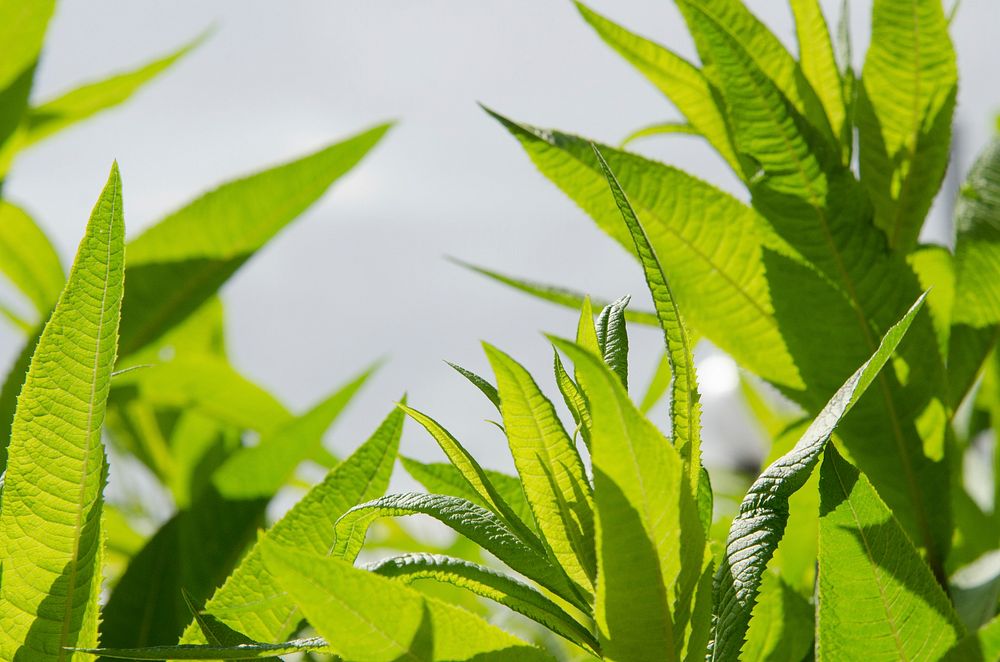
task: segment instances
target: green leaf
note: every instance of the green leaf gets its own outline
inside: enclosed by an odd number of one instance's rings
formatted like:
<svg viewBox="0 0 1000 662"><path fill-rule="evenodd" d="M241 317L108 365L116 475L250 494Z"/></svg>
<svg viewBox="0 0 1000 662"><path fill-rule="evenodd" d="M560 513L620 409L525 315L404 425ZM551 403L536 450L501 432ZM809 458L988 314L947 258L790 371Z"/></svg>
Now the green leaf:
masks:
<svg viewBox="0 0 1000 662"><path fill-rule="evenodd" d="M483 548L512 569L537 582L583 610L586 603L577 594L578 589L574 586L561 568L552 564L542 552L526 544L495 515L491 511L457 497L416 493L407 493L386 496L351 508L338 521L336 527L336 543L333 547L333 557L354 560L362 548L369 527L377 518L423 515L432 517Z"/></svg>
<svg viewBox="0 0 1000 662"><path fill-rule="evenodd" d="M591 631L575 620L560 607L530 586L489 568L468 561L435 554L418 553L392 557L368 566L369 571L409 583L423 579L431 579L455 585L503 605L539 623L568 640L597 655L598 644Z"/></svg>
<svg viewBox="0 0 1000 662"><path fill-rule="evenodd" d="M955 285L954 260L951 252L946 247L935 245L920 245L907 256L907 260L919 279L920 285L928 294L927 304L937 337L941 356L948 358L950 334L954 307Z"/></svg>
<svg viewBox="0 0 1000 662"><path fill-rule="evenodd" d="M495 387L485 379L474 373L454 363L446 362L450 366L480 390L495 407L500 412L500 402L499 395Z"/></svg>
<svg viewBox="0 0 1000 662"><path fill-rule="evenodd" d="M725 554L716 574L714 585L715 603L714 614L715 628L711 659L725 661L738 659L765 569L783 535L789 515L788 499L806 483L836 427L868 388L896 349L924 302L922 296L898 323L888 331L873 356L850 377L818 415L791 451L765 469L749 489L731 526L727 540Z"/></svg>
<svg viewBox="0 0 1000 662"><path fill-rule="evenodd" d="M557 385L563 397L564 402L571 413L587 448L590 449L590 432L591 420L589 410L589 404L577 385L565 370L557 351L554 350L554 372Z"/></svg>
<svg viewBox="0 0 1000 662"><path fill-rule="evenodd" d="M408 473L431 493L461 498L486 508L491 508L490 504L472 487L457 467L448 463L423 463L411 458L401 456L399 460ZM483 469L484 474L501 501L507 505L519 519L530 527L534 525L533 516L524 494L521 483L517 478L498 471Z"/></svg>
<svg viewBox="0 0 1000 662"><path fill-rule="evenodd" d="M282 487L297 465L314 454L321 446L324 433L333 424L378 367L373 366L351 380L305 413L295 418L268 435L264 435L256 446L244 448L229 457L213 475L212 482L223 496L233 499L270 498Z"/></svg>
<svg viewBox="0 0 1000 662"><path fill-rule="evenodd" d="M781 92L830 147L838 144L821 102L798 64L777 37L749 11L741 0L700 0L696 3L686 0L677 0L677 4L687 22L704 65L704 74L718 87L725 87L719 83L725 64L717 59L719 54L711 43L714 38L706 29L705 19L724 28L731 39L752 58L754 64ZM736 122L738 113L729 108L729 122ZM738 137L735 146L740 151ZM752 176L750 169L746 174Z"/></svg>
<svg viewBox="0 0 1000 662"><path fill-rule="evenodd" d="M125 389L134 390L143 401L158 407L187 411L193 410L241 429L249 429L267 434L293 419L285 407L267 392L241 375L224 359L211 355L181 357L146 369L131 371L116 378L113 390Z"/></svg>
<svg viewBox="0 0 1000 662"><path fill-rule="evenodd" d="M264 539L318 554L328 554L334 542L334 524L340 516L358 502L372 499L384 493L387 487L397 452L404 419L403 413L397 410L390 413L373 435L350 456L335 468L264 535ZM259 541L247 554L224 584L206 604L205 611L217 617L231 627L258 641L277 641L287 638L295 631L300 617L297 607L264 567ZM183 643L197 641L197 628L193 625L185 632Z"/></svg>
<svg viewBox="0 0 1000 662"><path fill-rule="evenodd" d="M0 44L4 44L4 55L0 64L0 185L5 175L12 155L9 140L20 124L28 102L35 72L47 27L55 7L55 0L42 0L26 3L19 0L1 0L0 5Z"/></svg>
<svg viewBox="0 0 1000 662"><path fill-rule="evenodd" d="M193 312L260 248L317 200L334 182L353 168L378 142L390 127L382 125L294 161L224 185L206 194L152 226L129 244L128 276L130 288L125 301L121 334L121 354L125 356L142 348Z"/></svg>
<svg viewBox="0 0 1000 662"><path fill-rule="evenodd" d="M14 421L0 513L0 556L3 560L3 580L0 586L0 657L6 659L65 660L64 647L96 645L103 548L101 525L102 494L108 472L100 432L115 359L124 274L124 226L120 175L116 163L93 211L68 280L39 341L20 396Z"/></svg>
<svg viewBox="0 0 1000 662"><path fill-rule="evenodd" d="M541 391L528 371L510 357L496 348L484 343L484 349L495 374L501 399L504 425L510 448L527 500L530 505L543 540L554 558L574 582L588 590L593 584L595 573L593 507L592 489L576 446L563 427L551 402ZM624 324L619 317L619 329Z"/></svg>
<svg viewBox="0 0 1000 662"><path fill-rule="evenodd" d="M666 393L670 386L672 381L672 369L670 363L670 359L665 351L658 361L653 375L640 401L639 408L643 414L648 414L651 409L659 402Z"/></svg>
<svg viewBox="0 0 1000 662"><path fill-rule="evenodd" d="M694 327L753 372L773 382L796 390L805 386L777 322L768 276L778 263L789 259L799 263L790 247L770 230L765 220L742 203L680 170L599 144L599 150L620 181L645 228L666 272L677 302ZM537 167L590 215L602 229L631 252L635 251L633 239L613 198L607 194L607 184L591 142L577 137L518 124L496 114L492 115L519 140ZM727 223L702 223L704 218L725 218ZM804 281L803 274L796 274L797 287Z"/></svg>
<svg viewBox="0 0 1000 662"><path fill-rule="evenodd" d="M776 230L818 268L839 291L840 297L832 296L816 309L826 327L794 355L811 388L798 400L814 413L845 376L843 365L855 365L875 351L881 331L892 325L920 293L918 280L901 256L886 250L884 234L870 223L863 192L853 175L777 87L731 34L731 26L718 23L709 13L690 4L692 13L712 54L731 111L737 146L762 168L750 184L754 206L775 226ZM940 569L950 541L949 503L930 495L948 490L948 473L943 459L947 420L943 361L937 351L938 342L927 316L918 321L902 354L908 370L907 374L883 373L878 390L862 404L863 413L854 418L842 436L848 449L900 517L909 534L929 551L931 563ZM804 307L818 304L802 291L810 284L795 283L798 320L783 314L781 328L789 342L803 343L800 336L811 318ZM811 343L829 334L829 329L837 329L840 354L834 363L828 341L824 348ZM773 288L791 273L770 275ZM872 438L893 441L872 445ZM776 305L788 305L775 295Z"/></svg>
<svg viewBox="0 0 1000 662"><path fill-rule="evenodd" d="M58 255L45 233L23 209L6 202L0 202L0 270L32 303L41 320L48 316L64 286L66 278Z"/></svg>
<svg viewBox="0 0 1000 662"><path fill-rule="evenodd" d="M693 568L695 581L701 575L703 556L696 543L704 544L704 537L679 453L631 403L619 379L595 356L575 343L553 339L554 344L573 360L582 387L590 403L593 422L591 430L598 568L595 619L605 660L678 660L683 641L684 618L674 618L690 606L683 603L680 579L684 568ZM675 604L675 597L682 597L681 605Z"/></svg>
<svg viewBox="0 0 1000 662"><path fill-rule="evenodd" d="M847 122L843 88L829 29L819 0L791 0L790 4L794 14L801 69L802 73L820 99L834 133L843 142L853 138L852 128ZM850 148L845 145L843 157L849 157ZM850 158L843 158L844 162L848 162Z"/></svg>
<svg viewBox="0 0 1000 662"><path fill-rule="evenodd" d="M628 389L628 338L624 312L630 300L630 296L626 295L605 307L599 315L596 329L604 360L621 379L624 386Z"/></svg>
<svg viewBox="0 0 1000 662"><path fill-rule="evenodd" d="M940 659L964 634L950 603L931 571L865 476L839 456L834 448L828 447L821 472L820 485L821 502L818 606L818 660L866 659L873 662L893 660Z"/></svg>
<svg viewBox="0 0 1000 662"><path fill-rule="evenodd" d="M977 631L969 634L942 659L946 662L988 662L1000 656L1000 617L997 617Z"/></svg>
<svg viewBox="0 0 1000 662"><path fill-rule="evenodd" d="M875 207L875 224L886 233L890 247L905 254L915 245L926 215L943 179L948 164L952 120L957 88L957 66L941 0L876 0L873 5L871 42L863 68L857 114L862 180Z"/></svg>
<svg viewBox="0 0 1000 662"><path fill-rule="evenodd" d="M667 354L674 377L671 393L671 421L673 441L689 475L692 492L697 494L701 477L700 408L692 346L663 268L645 230L615 176L598 150L597 156L614 198L633 240L637 254L643 267L646 282L651 294L663 334Z"/></svg>
<svg viewBox="0 0 1000 662"><path fill-rule="evenodd" d="M72 125L126 101L143 86L193 50L205 40L207 33L193 40L179 49L137 68L95 82L89 83L29 109L24 119L17 145L18 149L25 149Z"/></svg>
<svg viewBox="0 0 1000 662"><path fill-rule="evenodd" d="M577 2L577 7L583 17L606 43L632 64L677 107L698 133L704 136L708 141L737 173L743 172L731 144L726 119L713 93L712 86L699 69L675 53L660 45L633 33Z"/></svg>
<svg viewBox="0 0 1000 662"><path fill-rule="evenodd" d="M78 652L99 655L105 658L136 660L242 660L249 659L253 660L272 659L277 655L284 655L299 652L325 652L331 650L325 639L317 638L299 639L275 644L267 643L256 643L233 646L205 645L180 645L134 648L102 648L78 649Z"/></svg>
<svg viewBox="0 0 1000 662"><path fill-rule="evenodd" d="M525 520L515 513L511 505L500 494L485 471L474 458L444 427L428 416L416 410L401 405L400 409L423 426L432 436L471 490L477 495L475 502L482 504L496 515L527 544L538 550L542 550L542 543L535 535L528 524L531 519Z"/></svg>
<svg viewBox="0 0 1000 662"><path fill-rule="evenodd" d="M469 270L540 299L579 311L587 295L562 287L538 283L509 276L452 258L452 262ZM655 314L648 311L625 310L625 317L629 322L655 326L657 323ZM593 305L603 307L610 304L611 300L593 299Z"/></svg>
<svg viewBox="0 0 1000 662"><path fill-rule="evenodd" d="M343 658L368 662L387 662L403 659L428 662L485 659L501 661L542 660L551 659L540 650L530 646L463 609L422 595L418 592L397 582L353 567L343 561L281 546L276 541L267 541L262 545L265 567L291 596L314 628L329 641L331 648Z"/></svg>
<svg viewBox="0 0 1000 662"><path fill-rule="evenodd" d="M760 597L755 607L743 651L743 659L771 662L800 662L805 659L813 647L815 625L814 608L804 596L797 592L780 577L772 573L765 573L762 579Z"/></svg>
<svg viewBox="0 0 1000 662"><path fill-rule="evenodd" d="M695 127L687 122L664 122L645 126L633 131L619 144L619 148L624 149L631 143L637 140L658 135L679 134L700 136L701 135Z"/></svg>
<svg viewBox="0 0 1000 662"><path fill-rule="evenodd" d="M977 159L961 189L955 212L956 243L955 250L955 295L953 323L980 328L1000 323L1000 139L994 139Z"/></svg>

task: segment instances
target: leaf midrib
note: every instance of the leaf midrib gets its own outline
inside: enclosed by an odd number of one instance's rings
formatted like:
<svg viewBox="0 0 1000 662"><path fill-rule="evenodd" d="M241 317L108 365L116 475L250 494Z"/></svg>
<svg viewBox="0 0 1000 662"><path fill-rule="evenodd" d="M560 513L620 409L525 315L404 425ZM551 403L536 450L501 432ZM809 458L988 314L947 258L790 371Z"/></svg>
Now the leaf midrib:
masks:
<svg viewBox="0 0 1000 662"><path fill-rule="evenodd" d="M97 392L98 373L100 366L101 349L103 338L106 306L111 274L111 259L114 236L115 215L118 202L118 183L112 186L109 217L110 221L107 231L106 259L104 265L104 275L100 308L98 312L98 326L95 342L95 350L92 368L86 430L87 439L84 450L84 464L80 477L77 493L75 521L73 534L74 546L70 562L70 572L60 637L59 655L58 660L65 659L73 608L80 549L80 541L83 522L84 500L86 489L91 451L95 436L99 439L100 432L94 433L93 422ZM104 544L99 537L98 544Z"/></svg>

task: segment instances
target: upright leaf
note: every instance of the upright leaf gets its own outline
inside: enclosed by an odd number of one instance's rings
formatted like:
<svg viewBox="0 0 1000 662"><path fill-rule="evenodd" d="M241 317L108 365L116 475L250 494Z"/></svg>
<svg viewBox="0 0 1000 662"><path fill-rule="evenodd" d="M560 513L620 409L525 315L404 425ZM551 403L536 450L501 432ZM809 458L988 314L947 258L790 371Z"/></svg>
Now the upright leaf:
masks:
<svg viewBox="0 0 1000 662"><path fill-rule="evenodd" d="M886 505L878 496L865 476L839 456L834 448L828 448L821 472L820 485L821 497L817 660L863 659L872 661L939 660L964 634L957 616L943 590Z"/></svg>
<svg viewBox="0 0 1000 662"><path fill-rule="evenodd" d="M634 211L619 183L599 151L597 156L611 188L612 194L632 237L654 304L666 346L666 352L674 378L672 383L671 400L671 423L674 444L686 466L690 479L692 493L697 493L701 477L700 428L700 409L692 347L663 268L643 226Z"/></svg>
<svg viewBox="0 0 1000 662"><path fill-rule="evenodd" d="M758 19L749 10L741 0L675 0L685 17L703 62L705 74L716 86L720 86L722 63L717 60L718 53L711 44L713 37L705 32L706 24L703 18L722 26L735 42L750 55L754 63L775 85L824 141L831 146L838 144L824 109L815 91L792 56L778 38ZM752 176L754 171L748 170L745 175ZM730 108L730 122L734 119Z"/></svg>
<svg viewBox="0 0 1000 662"><path fill-rule="evenodd" d="M794 14L801 69L803 74L821 101L834 133L843 141L845 132L852 133L852 127L846 124L846 113L840 74L829 29L819 0L791 0L791 7ZM845 156L849 155L849 148L844 148Z"/></svg>
<svg viewBox="0 0 1000 662"><path fill-rule="evenodd" d="M460 662L465 660L528 661L552 659L540 650L530 646L463 609L422 595L398 582L355 568L341 560L282 546L275 541L269 540L262 545L265 567L302 611L313 627L327 639L332 649L344 659L370 662L390 662L396 660L411 660L415 662Z"/></svg>
<svg viewBox="0 0 1000 662"><path fill-rule="evenodd" d="M862 180L875 207L875 222L886 234L890 247L905 254L914 246L932 201L940 187L948 164L952 117L957 93L957 65L941 0L876 0L873 5L871 42L863 68L857 114Z"/></svg>
<svg viewBox="0 0 1000 662"><path fill-rule="evenodd" d="M624 312L631 298L627 295L604 307L599 317L597 329L599 344L605 361L614 372L618 374L627 390L628 386L628 340L626 323Z"/></svg>
<svg viewBox="0 0 1000 662"><path fill-rule="evenodd" d="M559 563L576 583L585 588L592 586L596 570L593 546L594 534L592 489L576 446L563 427L552 404L541 391L527 370L507 355L488 344L484 344L485 351L496 376L505 429L514 462L543 540Z"/></svg>
<svg viewBox="0 0 1000 662"><path fill-rule="evenodd" d="M890 358L912 323L923 302L922 296L895 326L888 331L876 351L833 396L791 451L765 469L749 489L731 526L726 544L725 555L715 576L714 638L711 654L711 660L728 661L738 659L765 569L783 535L788 518L788 499L806 483L836 427L864 393Z"/></svg>
<svg viewBox="0 0 1000 662"><path fill-rule="evenodd" d="M699 134L703 135L737 173L743 172L732 147L724 111L720 107L709 82L698 68L669 49L633 33L577 2L577 7L583 17L606 43L632 64L675 105Z"/></svg>
<svg viewBox="0 0 1000 662"><path fill-rule="evenodd" d="M93 646L97 643L98 599L101 588L102 557L101 508L107 469L101 431L115 357L123 287L124 261L124 226L120 177L116 164L91 216L65 289L42 333L18 401L0 510L0 556L3 574L0 590L0 655L3 659L60 660L85 658L66 652L64 647Z"/></svg>
<svg viewBox="0 0 1000 662"><path fill-rule="evenodd" d="M595 614L599 639L605 659L626 661L678 659L683 641L675 627L675 594L683 566L693 566L696 579L702 570L702 551L689 548L689 542L705 542L679 453L631 403L619 379L595 356L578 345L554 339L556 346L573 360L584 391L590 403L593 420L591 435L596 513L597 587Z"/></svg>

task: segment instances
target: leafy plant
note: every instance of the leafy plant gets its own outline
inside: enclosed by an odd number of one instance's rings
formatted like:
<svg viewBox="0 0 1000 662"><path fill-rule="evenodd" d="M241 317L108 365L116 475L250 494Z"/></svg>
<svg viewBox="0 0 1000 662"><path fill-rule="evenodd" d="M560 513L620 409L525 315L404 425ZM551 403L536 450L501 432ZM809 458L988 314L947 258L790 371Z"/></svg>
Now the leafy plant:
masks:
<svg viewBox="0 0 1000 662"><path fill-rule="evenodd" d="M797 59L739 0L676 0L700 55L697 65L578 4L583 19L673 101L683 118L634 131L619 149L492 115L518 139L536 165L639 261L654 309L631 311L629 296L598 305L581 293L471 268L540 298L581 310L574 341L552 336L554 381L568 418L524 366L495 346L483 344L493 380L453 365L496 408L517 475L486 469L443 425L402 398L367 440L342 462L323 449L322 436L365 383L371 368L297 415L228 363L219 286L377 145L386 125L210 191L126 243L120 174L114 166L68 275L41 228L18 206L0 206L0 269L37 313L37 321L6 305L7 317L25 332L25 347L0 392L4 481L0 504L0 657L13 660L166 659L274 659L285 654L352 660L805 660L990 660L1000 656L998 466L985 504L965 466L1000 417L999 286L1000 141L989 145L969 174L956 206L956 248L920 244L919 234L947 167L957 74L944 8L936 0L875 0L871 44L860 73L853 70L846 30L835 41L816 0L791 0L798 43ZM0 32L10 46L0 65L0 162L6 169L19 149L120 100L187 51L32 108L27 99L52 4L0 2ZM766 467L725 486L725 472L702 464L701 410L693 346L704 336L757 377L744 383L748 404L772 439ZM749 205L684 172L625 150L639 140L680 133L703 137L748 188ZM633 402L629 363L628 322L658 327L665 349L650 387ZM140 473L171 509L158 518L148 496L105 502L107 477ZM448 461L427 464L398 454L405 417L424 427ZM393 521L414 516L434 518L460 536L454 544L423 543ZM302 499L267 529L265 512L276 493L292 485L306 490ZM397 459L428 492L386 494ZM771 411L762 381L799 408L795 417ZM325 478L311 485L295 475L304 460L324 466ZM648 413L669 392L668 435Z"/></svg>

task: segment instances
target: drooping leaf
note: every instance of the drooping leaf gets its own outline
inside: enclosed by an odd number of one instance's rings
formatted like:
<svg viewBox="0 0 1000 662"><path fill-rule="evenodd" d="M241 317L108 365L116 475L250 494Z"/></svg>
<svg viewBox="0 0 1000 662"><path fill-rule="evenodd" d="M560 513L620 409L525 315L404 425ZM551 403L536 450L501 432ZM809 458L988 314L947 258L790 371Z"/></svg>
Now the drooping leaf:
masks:
<svg viewBox="0 0 1000 662"><path fill-rule="evenodd" d="M865 476L847 462L832 447L827 449L821 472L820 487L821 497L817 659L821 661L863 658L872 661L939 659L964 635L963 629L945 593L886 505L878 496Z"/></svg>
<svg viewBox="0 0 1000 662"><path fill-rule="evenodd" d="M557 561L578 585L588 588L592 585L596 570L593 545L594 535L592 489L576 446L563 427L552 404L541 391L527 370L503 352L484 343L484 349L495 374L501 399L504 425L510 448L525 494L544 542Z"/></svg>
<svg viewBox="0 0 1000 662"><path fill-rule="evenodd" d="M130 287L124 306L121 347L123 356L139 350L197 309L211 295L262 246L318 199L336 180L349 171L374 147L390 127L382 125L297 160L226 184L206 194L165 218L130 242L128 272Z"/></svg>
<svg viewBox="0 0 1000 662"><path fill-rule="evenodd" d="M387 487L398 448L404 417L402 411L393 411L367 441L333 470L262 537L280 544L291 545L316 554L328 554L334 542L334 525L339 516L355 504L381 495ZM206 604L205 611L217 617L228 625L258 641L276 641L286 639L296 628L300 615L295 605L264 567L259 542L248 553L222 586ZM193 625L185 631L183 643L197 642L197 628Z"/></svg>
<svg viewBox="0 0 1000 662"><path fill-rule="evenodd" d="M63 648L96 645L103 548L101 513L107 468L101 430L116 352L124 273L124 230L121 183L116 163L91 216L66 285L42 333L21 392L14 421L0 512L0 553L3 575L0 591L0 658L62 661L70 657Z"/></svg>
<svg viewBox="0 0 1000 662"><path fill-rule="evenodd" d="M788 498L806 483L836 427L864 393L890 358L912 323L923 302L922 296L901 320L886 333L876 351L835 394L809 427L792 450L764 470L750 488L729 531L725 553L715 577L714 637L711 660L726 661L738 659L765 569L783 535L788 518Z"/></svg>
<svg viewBox="0 0 1000 662"><path fill-rule="evenodd" d="M598 647L597 641L588 629L575 620L560 607L533 588L522 582L489 568L467 561L434 554L419 553L392 557L368 566L369 571L409 583L423 579L431 579L455 585L503 605L545 626L561 636L595 654Z"/></svg>
<svg viewBox="0 0 1000 662"><path fill-rule="evenodd" d="M957 89L957 66L941 0L876 0L873 5L871 43L865 59L861 80L857 114L862 180L875 207L875 224L885 232L890 247L905 254L914 246L932 201L940 187L948 164L952 119Z"/></svg>
<svg viewBox="0 0 1000 662"><path fill-rule="evenodd" d="M0 271L31 301L40 319L44 319L50 312L65 284L65 275L58 255L45 233L23 209L7 202L0 202Z"/></svg>
<svg viewBox="0 0 1000 662"><path fill-rule="evenodd" d="M275 541L267 540L262 544L265 567L292 598L315 629L327 639L331 648L344 659L371 662L388 662L405 659L415 662L459 662L465 660L529 661L552 659L540 650L530 646L463 609L425 596L401 583L355 568L341 560L282 546Z"/></svg>

